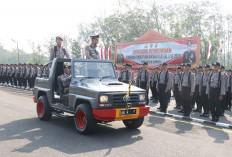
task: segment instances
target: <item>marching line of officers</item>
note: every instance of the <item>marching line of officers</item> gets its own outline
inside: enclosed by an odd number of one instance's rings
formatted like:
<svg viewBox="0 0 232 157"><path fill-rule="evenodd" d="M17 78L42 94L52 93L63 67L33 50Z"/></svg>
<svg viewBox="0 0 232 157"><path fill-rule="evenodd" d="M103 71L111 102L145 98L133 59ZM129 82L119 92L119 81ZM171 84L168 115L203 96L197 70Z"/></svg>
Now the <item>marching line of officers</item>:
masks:
<svg viewBox="0 0 232 157"><path fill-rule="evenodd" d="M49 75L49 69L47 65L43 66L44 65L32 64L9 64L11 65L5 64L0 64L0 85L10 86L20 88L32 90L34 87L35 78L38 77L43 77L47 78Z"/></svg>
<svg viewBox="0 0 232 157"><path fill-rule="evenodd" d="M134 74L131 64L125 64L125 69L121 71L118 78L120 82L128 83L131 81L135 83L137 87L139 87L146 90L147 94L147 104L149 104L148 93L151 88L152 95L151 99L152 99L154 103L160 103L160 107L158 109L162 112L167 113L168 104L170 103L171 91L173 91L176 103L175 109L179 109L178 113L179 112L184 114L182 115L189 118L192 111L202 113L200 116L204 117L208 117L211 112L212 121L216 122L219 121L220 116L224 116L224 111L227 110L231 111L231 106L232 80L231 78L232 70L227 70L225 73L225 67L218 62L212 63L213 69L210 68L210 65L200 66L196 68L192 68L190 63L183 64L175 69L175 73L171 73L168 68L166 63L163 63L160 68L158 67L153 68L151 74L147 67L148 63L144 62L143 66L139 69L136 80L134 80Z"/></svg>

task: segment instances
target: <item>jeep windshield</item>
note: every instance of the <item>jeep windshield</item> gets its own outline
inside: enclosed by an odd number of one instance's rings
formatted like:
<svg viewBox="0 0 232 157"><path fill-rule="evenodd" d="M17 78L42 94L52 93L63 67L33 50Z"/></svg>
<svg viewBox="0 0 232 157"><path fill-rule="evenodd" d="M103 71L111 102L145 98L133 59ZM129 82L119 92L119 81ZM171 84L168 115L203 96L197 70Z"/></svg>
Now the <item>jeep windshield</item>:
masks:
<svg viewBox="0 0 232 157"><path fill-rule="evenodd" d="M79 62L74 62L74 74L75 78L78 78L82 80L85 79L91 79L98 78L102 79L107 78L116 78L116 76L114 68L112 63L110 62L104 62L98 61L100 62L82 61L77 61Z"/></svg>

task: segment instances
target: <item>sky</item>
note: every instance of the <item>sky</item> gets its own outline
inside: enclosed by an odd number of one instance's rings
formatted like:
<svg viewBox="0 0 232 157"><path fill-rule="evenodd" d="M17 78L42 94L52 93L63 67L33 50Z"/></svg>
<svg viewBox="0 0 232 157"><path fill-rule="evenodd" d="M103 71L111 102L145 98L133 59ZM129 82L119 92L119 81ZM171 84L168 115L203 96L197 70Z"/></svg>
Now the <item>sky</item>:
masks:
<svg viewBox="0 0 232 157"><path fill-rule="evenodd" d="M76 37L78 33L78 24L83 23L88 23L93 22L95 17L101 16L105 17L108 16L114 12L115 8L119 8L119 0L0 0L0 42L3 46L5 48L10 50L16 47L16 45L12 40L18 41L19 45L19 48L28 52L32 51L31 50L30 42L39 43L43 43L50 38L61 34L66 35L72 38ZM230 13L232 14L232 0L211 0L216 2L221 6L222 10L225 14ZM178 3L187 3L193 0L156 0L157 3L167 4ZM144 7L148 7L152 0L142 0ZM199 1L201 0L194 0Z"/></svg>

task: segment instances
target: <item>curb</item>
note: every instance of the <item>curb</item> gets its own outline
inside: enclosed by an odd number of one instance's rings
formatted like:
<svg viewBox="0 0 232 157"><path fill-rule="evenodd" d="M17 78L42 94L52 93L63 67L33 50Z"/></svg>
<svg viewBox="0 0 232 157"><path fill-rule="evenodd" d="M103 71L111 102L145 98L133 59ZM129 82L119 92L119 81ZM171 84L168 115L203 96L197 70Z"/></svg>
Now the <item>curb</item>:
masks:
<svg viewBox="0 0 232 157"><path fill-rule="evenodd" d="M187 117L180 115L171 114L162 112L154 111L149 111L150 114L162 115L163 116L170 117L174 118L181 119L188 121L191 121L204 124L213 125L219 127L230 129L232 129L232 125L224 123L218 122L214 122L206 120L194 118Z"/></svg>

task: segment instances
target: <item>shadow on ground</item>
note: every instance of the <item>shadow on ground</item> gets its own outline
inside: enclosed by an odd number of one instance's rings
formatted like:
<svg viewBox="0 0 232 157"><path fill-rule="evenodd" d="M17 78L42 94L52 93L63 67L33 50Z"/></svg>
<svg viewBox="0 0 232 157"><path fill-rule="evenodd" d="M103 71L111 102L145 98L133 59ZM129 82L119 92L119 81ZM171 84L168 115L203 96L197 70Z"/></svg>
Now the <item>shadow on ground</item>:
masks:
<svg viewBox="0 0 232 157"><path fill-rule="evenodd" d="M24 119L16 121L6 124L0 126L0 141L3 141L19 139L26 139L30 141L29 143L19 148L12 151L17 152L22 152L29 153L34 151L42 147L46 147L50 148L69 154L75 154L100 150L104 149L108 149L106 155L110 154L112 148L124 146L134 143L143 139L140 135L140 130L130 130L123 127L121 128L113 128L110 124L104 125L98 125L94 133L89 135L82 135L78 133L75 129L74 123L72 118L67 118L63 119L61 118L53 117L53 119L47 122L41 121L36 118L28 119Z"/></svg>
<svg viewBox="0 0 232 157"><path fill-rule="evenodd" d="M207 133L210 137L214 138L214 143L225 143L223 142L230 139L228 133L227 133L223 131L213 129L209 128L203 127L206 131Z"/></svg>

